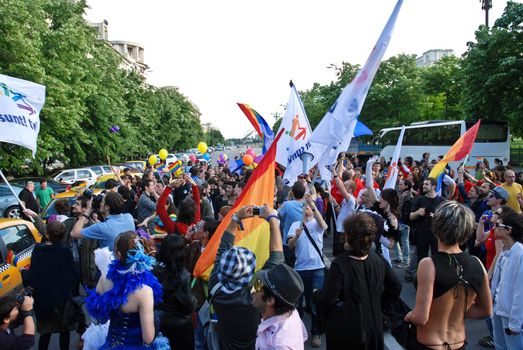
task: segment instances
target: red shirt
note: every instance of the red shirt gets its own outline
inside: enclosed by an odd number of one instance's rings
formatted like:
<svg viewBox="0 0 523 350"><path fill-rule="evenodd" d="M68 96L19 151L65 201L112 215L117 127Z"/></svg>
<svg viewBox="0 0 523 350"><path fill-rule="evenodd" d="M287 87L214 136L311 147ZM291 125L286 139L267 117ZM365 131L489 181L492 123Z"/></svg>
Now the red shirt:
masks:
<svg viewBox="0 0 523 350"><path fill-rule="evenodd" d="M190 225L182 222L173 222L167 212L166 205L168 196L171 192L171 188L167 187L162 194L159 199L157 203L157 213L161 220L167 233L171 234L177 232L181 235L184 236L187 232L189 226ZM200 205L200 197L198 187L197 185L192 185L192 195L195 202L196 207L196 211L194 221L195 224L201 220Z"/></svg>
<svg viewBox="0 0 523 350"><path fill-rule="evenodd" d="M341 205L342 200L343 202L343 197L341 193L337 187L336 184L334 180L331 180L331 195L336 201L338 205Z"/></svg>
<svg viewBox="0 0 523 350"><path fill-rule="evenodd" d="M489 237L487 239L485 243L486 253L486 267L487 271L489 270L493 262L494 258L496 254L495 239L495 233L494 229L491 229L489 233Z"/></svg>

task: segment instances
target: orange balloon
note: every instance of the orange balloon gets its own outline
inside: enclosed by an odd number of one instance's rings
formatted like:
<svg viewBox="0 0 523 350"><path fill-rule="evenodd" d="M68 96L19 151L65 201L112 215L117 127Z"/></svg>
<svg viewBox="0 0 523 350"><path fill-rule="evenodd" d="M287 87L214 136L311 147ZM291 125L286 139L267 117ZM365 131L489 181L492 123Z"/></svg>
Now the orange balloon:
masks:
<svg viewBox="0 0 523 350"><path fill-rule="evenodd" d="M253 162L253 157L249 154L245 154L242 159L244 164L247 165L247 166L252 164Z"/></svg>

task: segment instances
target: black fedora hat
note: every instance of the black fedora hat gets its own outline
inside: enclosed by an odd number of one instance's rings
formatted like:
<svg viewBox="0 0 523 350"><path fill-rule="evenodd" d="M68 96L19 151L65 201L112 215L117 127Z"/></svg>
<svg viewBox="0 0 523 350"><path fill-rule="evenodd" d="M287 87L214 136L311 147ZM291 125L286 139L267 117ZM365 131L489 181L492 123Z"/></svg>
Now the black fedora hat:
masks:
<svg viewBox="0 0 523 350"><path fill-rule="evenodd" d="M276 297L278 299L289 307L295 307L301 294L303 293L304 289L303 281L297 272L286 264L280 264L269 270L262 270L258 272L258 277L265 287L269 289Z"/></svg>

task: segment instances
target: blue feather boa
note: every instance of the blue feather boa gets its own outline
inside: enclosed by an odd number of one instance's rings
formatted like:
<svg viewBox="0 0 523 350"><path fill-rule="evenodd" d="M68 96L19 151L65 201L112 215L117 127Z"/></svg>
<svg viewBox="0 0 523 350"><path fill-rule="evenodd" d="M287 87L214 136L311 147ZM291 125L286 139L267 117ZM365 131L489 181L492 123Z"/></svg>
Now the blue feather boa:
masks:
<svg viewBox="0 0 523 350"><path fill-rule="evenodd" d="M110 317L111 312L118 309L123 305L127 303L128 295L145 285L152 287L154 298L154 302L156 305L162 302L162 287L156 278L149 269L140 269L140 271L128 272L129 266L124 266L117 258L110 263L107 275L107 277L113 284L113 288L101 294L97 294L95 289L88 290L88 295L86 299L86 307L92 317L101 323L105 323Z"/></svg>

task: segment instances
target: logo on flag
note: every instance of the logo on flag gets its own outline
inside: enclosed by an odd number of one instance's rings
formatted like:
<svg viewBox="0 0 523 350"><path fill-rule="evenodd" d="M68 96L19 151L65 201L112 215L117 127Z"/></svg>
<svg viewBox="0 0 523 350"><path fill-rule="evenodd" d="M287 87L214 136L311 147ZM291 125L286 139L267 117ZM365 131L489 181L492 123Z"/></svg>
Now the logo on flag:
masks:
<svg viewBox="0 0 523 350"><path fill-rule="evenodd" d="M0 74L0 141L19 145L27 148L31 150L34 158L36 151L38 134L40 127L39 113L44 104L45 98L45 86L28 81L7 76Z"/></svg>

